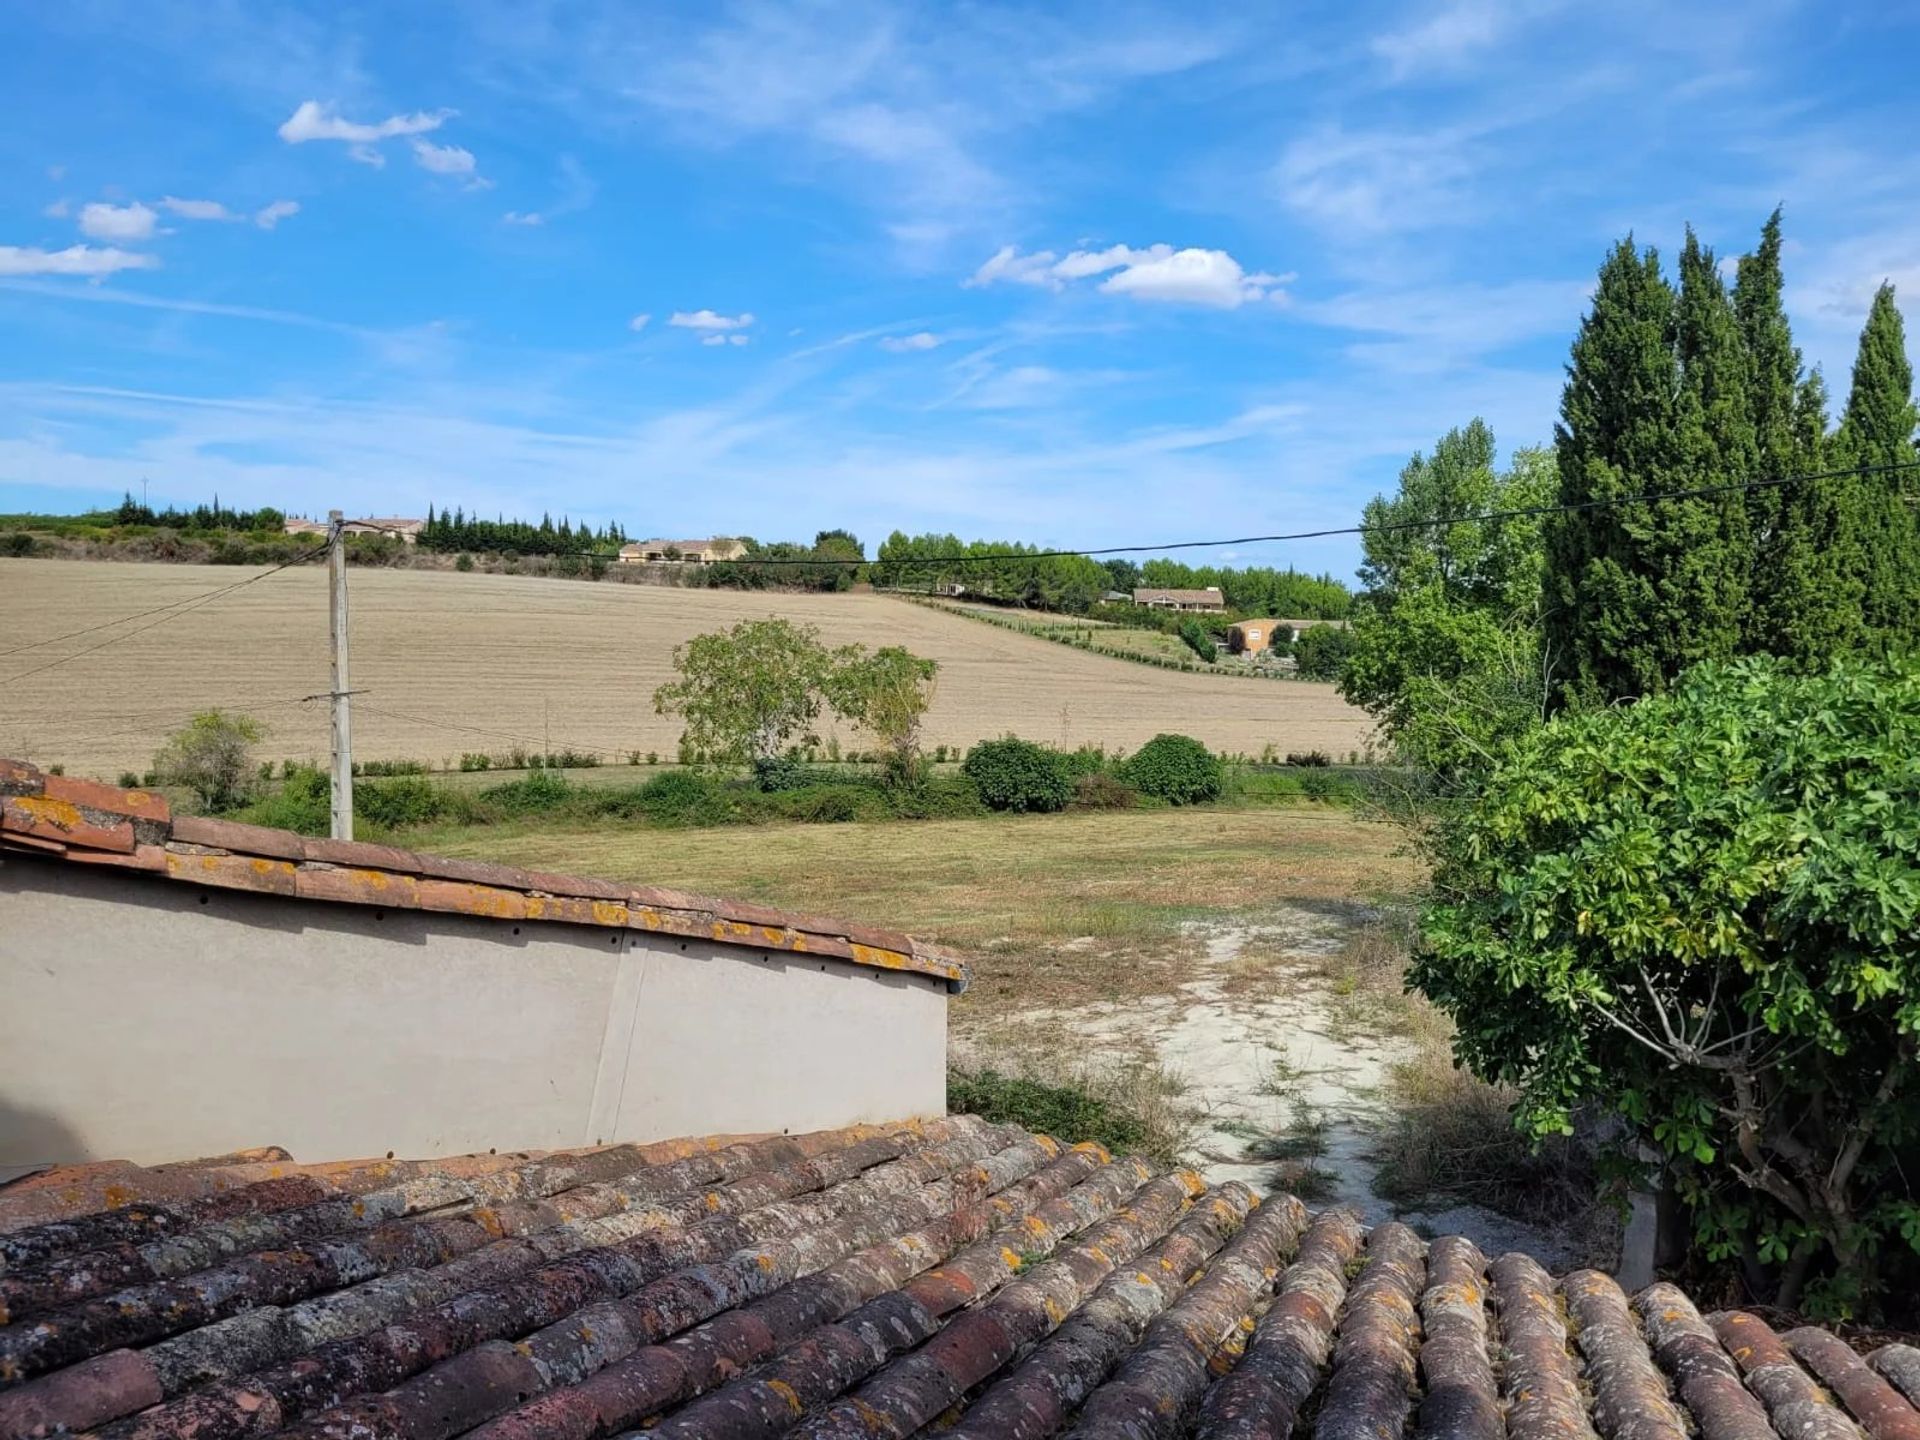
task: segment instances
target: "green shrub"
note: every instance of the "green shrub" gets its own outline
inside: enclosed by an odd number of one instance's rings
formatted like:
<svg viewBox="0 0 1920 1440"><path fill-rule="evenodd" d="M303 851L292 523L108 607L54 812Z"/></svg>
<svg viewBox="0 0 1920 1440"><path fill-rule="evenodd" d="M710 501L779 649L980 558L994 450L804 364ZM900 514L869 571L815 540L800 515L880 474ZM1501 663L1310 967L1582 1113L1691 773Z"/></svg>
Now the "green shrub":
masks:
<svg viewBox="0 0 1920 1440"><path fill-rule="evenodd" d="M894 814L902 819L936 819L972 817L987 813L979 791L971 778L963 773L928 776L914 786L893 792L890 797Z"/></svg>
<svg viewBox="0 0 1920 1440"><path fill-rule="evenodd" d="M1081 1088L1048 1084L1035 1080L1004 1075L987 1068L973 1073L949 1070L947 1088L947 1109L954 1114L974 1113L991 1123L1012 1124L1071 1143L1094 1140L1118 1155L1136 1152L1149 1140L1148 1127L1138 1118Z"/></svg>
<svg viewBox="0 0 1920 1440"><path fill-rule="evenodd" d="M33 556L36 547L34 537L22 530L0 535L0 556L19 558Z"/></svg>
<svg viewBox="0 0 1920 1440"><path fill-rule="evenodd" d="M1882 663L1844 662L1813 676L1761 657L1687 671L1667 696L1562 716L1515 741L1469 803L1447 814L1436 840L1440 861L1411 980L1455 1020L1457 1056L1485 1080L1517 1089L1519 1122L1536 1137L1569 1132L1582 1106L1624 1115L1633 1141L1656 1148L1691 1217L1703 1260L1745 1260L1749 1284L1772 1274L1772 1303L1833 1315L1869 1309L1877 1295L1909 1294L1920 1279L1920 1174L1912 1163L1920 1109L1913 1040L1920 1018L1920 657Z"/></svg>
<svg viewBox="0 0 1920 1440"><path fill-rule="evenodd" d="M1061 761L1070 779L1077 780L1082 777L1099 773L1110 769L1113 761L1102 746L1087 744L1061 754Z"/></svg>
<svg viewBox="0 0 1920 1440"><path fill-rule="evenodd" d="M1138 804L1140 794L1133 787L1114 775L1102 772L1079 774L1074 783L1073 808L1083 810L1107 810L1131 808Z"/></svg>
<svg viewBox="0 0 1920 1440"><path fill-rule="evenodd" d="M800 788L808 783L805 767L797 757L790 753L754 759L751 769L755 787L764 793L775 793Z"/></svg>
<svg viewBox="0 0 1920 1440"><path fill-rule="evenodd" d="M117 784L124 789L131 789L140 788L141 781L138 773L131 771L122 771L119 776Z"/></svg>
<svg viewBox="0 0 1920 1440"><path fill-rule="evenodd" d="M865 785L833 784L817 784L789 790L778 795L775 812L783 817L807 823L843 823L883 816L886 808L883 799L873 787Z"/></svg>
<svg viewBox="0 0 1920 1440"><path fill-rule="evenodd" d="M1312 750L1304 752L1288 752L1284 760L1287 765L1297 767L1325 767L1331 764L1330 758L1324 751Z"/></svg>
<svg viewBox="0 0 1920 1440"><path fill-rule="evenodd" d="M1123 765L1120 777L1143 794L1178 805L1218 799L1223 785L1223 765L1200 741L1187 736L1162 733L1148 742Z"/></svg>
<svg viewBox="0 0 1920 1440"><path fill-rule="evenodd" d="M574 796L574 789L562 776L545 770L535 770L524 778L487 789L482 792L482 798L505 815L514 816L548 813L561 808Z"/></svg>
<svg viewBox="0 0 1920 1440"><path fill-rule="evenodd" d="M1293 649L1297 673L1301 678L1337 682L1344 671L1354 643L1352 631L1343 626L1319 625L1305 630L1295 641Z"/></svg>
<svg viewBox="0 0 1920 1440"><path fill-rule="evenodd" d="M356 818L388 830L431 822L441 817L445 810L444 792L429 780L412 774L397 778L357 785L353 789L353 807Z"/></svg>
<svg viewBox="0 0 1920 1440"><path fill-rule="evenodd" d="M641 809L649 816L667 824L693 826L724 823L733 818L735 809L722 783L691 769L669 770L652 778L639 788L637 794Z"/></svg>
<svg viewBox="0 0 1920 1440"><path fill-rule="evenodd" d="M1326 771L1314 769L1302 774L1298 780L1299 792L1306 799L1323 802L1331 799L1341 787L1335 776Z"/></svg>
<svg viewBox="0 0 1920 1440"><path fill-rule="evenodd" d="M1197 621L1189 619L1179 625L1178 636L1198 658L1208 665L1216 663L1217 653L1211 634Z"/></svg>
<svg viewBox="0 0 1920 1440"><path fill-rule="evenodd" d="M456 570L462 573L471 572L474 568L474 560L470 553L462 552L457 557L455 563Z"/></svg>
<svg viewBox="0 0 1920 1440"><path fill-rule="evenodd" d="M330 830L331 783L327 774L316 767L298 766L287 774L278 792L256 803L240 814L240 818L249 822L313 836L326 836Z"/></svg>
<svg viewBox="0 0 1920 1440"><path fill-rule="evenodd" d="M962 771L973 782L983 803L992 810L1023 812L1055 812L1064 808L1072 798L1072 785L1063 756L1046 747L1011 736L974 745L963 762Z"/></svg>
<svg viewBox="0 0 1920 1440"><path fill-rule="evenodd" d="M463 772L480 772L487 771L493 762L491 756L483 752L466 752L460 756L458 769Z"/></svg>

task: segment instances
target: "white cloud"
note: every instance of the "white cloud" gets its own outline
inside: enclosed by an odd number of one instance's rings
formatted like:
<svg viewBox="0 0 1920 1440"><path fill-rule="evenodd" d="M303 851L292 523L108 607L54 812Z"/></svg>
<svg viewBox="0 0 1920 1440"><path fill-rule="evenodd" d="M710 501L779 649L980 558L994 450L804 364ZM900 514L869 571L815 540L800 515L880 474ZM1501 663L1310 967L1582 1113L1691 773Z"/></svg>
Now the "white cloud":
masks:
<svg viewBox="0 0 1920 1440"><path fill-rule="evenodd" d="M1252 300L1285 300L1281 277L1262 272L1248 273L1226 251L1190 248L1135 258L1100 284L1102 292L1125 295L1140 300L1232 309ZM1154 246L1154 252L1166 251L1166 246Z"/></svg>
<svg viewBox="0 0 1920 1440"><path fill-rule="evenodd" d="M704 346L716 347L729 345L738 347L747 345L750 340L749 336L739 333L728 334L718 333L710 333L703 336L700 343Z"/></svg>
<svg viewBox="0 0 1920 1440"><path fill-rule="evenodd" d="M291 217L299 212L300 206L297 201L283 199L271 202L256 212L253 217L254 223L262 229L273 230L281 220Z"/></svg>
<svg viewBox="0 0 1920 1440"><path fill-rule="evenodd" d="M736 316L729 316L717 313L711 309L702 309L694 312L674 312L667 323L671 326L705 332L722 332L744 329L752 325L755 318L751 312L744 312Z"/></svg>
<svg viewBox="0 0 1920 1440"><path fill-rule="evenodd" d="M644 312L634 315L629 324L629 329L635 332L640 332L647 327L651 319L650 313Z"/></svg>
<svg viewBox="0 0 1920 1440"><path fill-rule="evenodd" d="M1177 250L1163 243L1140 249L1118 244L1099 251L1074 251L1061 258L1048 250L1022 256L1013 246L1003 247L965 282L969 286L983 286L1002 281L1062 290L1071 282L1105 276L1098 289L1139 300L1232 309L1250 301L1286 299L1282 286L1293 277L1246 271L1228 252L1192 247Z"/></svg>
<svg viewBox="0 0 1920 1440"><path fill-rule="evenodd" d="M384 168L387 162L384 153L372 145L364 144L352 144L348 150L349 159L376 169Z"/></svg>
<svg viewBox="0 0 1920 1440"><path fill-rule="evenodd" d="M42 214L48 218L66 218L71 212L70 202L64 198L50 203L43 207Z"/></svg>
<svg viewBox="0 0 1920 1440"><path fill-rule="evenodd" d="M29 247L0 246L0 275L34 275L45 274L91 276L103 276L120 270L154 268L159 264L157 257L116 248L74 245L58 251Z"/></svg>
<svg viewBox="0 0 1920 1440"><path fill-rule="evenodd" d="M93 202L83 206L79 216L79 229L90 238L114 242L137 242L151 238L157 217L155 210L136 200L124 207L102 202Z"/></svg>
<svg viewBox="0 0 1920 1440"><path fill-rule="evenodd" d="M341 118L333 104L309 100L301 103L290 118L277 129L280 138L291 145L315 141L336 141L358 146L367 146L388 138L426 133L437 129L455 112L448 110L395 115L373 123L352 122Z"/></svg>
<svg viewBox="0 0 1920 1440"><path fill-rule="evenodd" d="M541 212L524 212L509 210L502 215L502 223L518 226L537 227L545 224L546 218Z"/></svg>
<svg viewBox="0 0 1920 1440"><path fill-rule="evenodd" d="M492 183L479 176L474 155L470 151L455 145L440 145L415 137L411 143L416 162L422 168L432 173L461 178L467 181L471 187L486 188Z"/></svg>
<svg viewBox="0 0 1920 1440"><path fill-rule="evenodd" d="M929 351L943 343L943 337L937 336L929 332L923 331L904 336L884 336L878 342L881 349L896 353L903 353Z"/></svg>
<svg viewBox="0 0 1920 1440"><path fill-rule="evenodd" d="M244 218L227 209L223 203L213 200L180 198L166 195L157 203L168 212L181 218L198 221L236 221Z"/></svg>

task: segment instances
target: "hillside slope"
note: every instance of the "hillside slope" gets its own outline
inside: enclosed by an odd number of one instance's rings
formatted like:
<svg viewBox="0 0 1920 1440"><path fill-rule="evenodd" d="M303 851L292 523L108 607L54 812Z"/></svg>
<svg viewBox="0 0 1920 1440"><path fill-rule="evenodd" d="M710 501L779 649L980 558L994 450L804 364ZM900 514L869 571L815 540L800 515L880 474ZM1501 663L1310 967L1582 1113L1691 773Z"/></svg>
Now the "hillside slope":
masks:
<svg viewBox="0 0 1920 1440"><path fill-rule="evenodd" d="M1183 731L1230 752L1321 749L1340 756L1364 745L1369 722L1325 684L1260 683L1158 670L1082 652L882 596L744 593L371 568L352 572L352 685L363 694L353 720L357 756L429 760L524 743L673 755L679 724L652 711L652 690L671 675L672 647L701 632L772 613L818 626L826 643L901 644L942 664L926 743L961 746L1008 731L1046 742L1134 747L1161 730ZM218 706L255 713L271 730L262 754L303 758L326 753L326 706L295 702L328 687L326 576L305 566L275 575L89 655L78 653L159 616L0 658L0 752L106 776L147 766L160 739L196 709ZM0 559L0 628L10 649L200 595L258 573L233 568ZM65 654L78 657L35 676L25 674Z"/></svg>

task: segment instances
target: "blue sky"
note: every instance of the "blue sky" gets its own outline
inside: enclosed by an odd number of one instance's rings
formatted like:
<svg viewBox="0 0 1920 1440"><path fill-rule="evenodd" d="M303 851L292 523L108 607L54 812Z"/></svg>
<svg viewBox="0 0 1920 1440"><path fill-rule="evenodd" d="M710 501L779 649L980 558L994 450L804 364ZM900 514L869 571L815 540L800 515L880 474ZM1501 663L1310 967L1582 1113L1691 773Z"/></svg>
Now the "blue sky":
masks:
<svg viewBox="0 0 1920 1440"><path fill-rule="evenodd" d="M1567 346L1604 247L1629 230L1671 254L1688 219L1727 257L1747 246L1775 202L1787 206L1789 302L1801 346L1842 392L1860 322L1881 278L1920 297L1920 11L1912 4L1375 4L1279 6L502 3L378 5L66 0L12 13L0 74L11 118L0 141L0 509L84 507L149 482L153 499L415 514L428 505L621 521L631 532L796 537L844 524L873 543L895 526L1087 546L1349 524L1413 450L1478 413L1508 446L1549 438ZM1232 560L1351 569L1356 547L1340 540L1235 551Z"/></svg>

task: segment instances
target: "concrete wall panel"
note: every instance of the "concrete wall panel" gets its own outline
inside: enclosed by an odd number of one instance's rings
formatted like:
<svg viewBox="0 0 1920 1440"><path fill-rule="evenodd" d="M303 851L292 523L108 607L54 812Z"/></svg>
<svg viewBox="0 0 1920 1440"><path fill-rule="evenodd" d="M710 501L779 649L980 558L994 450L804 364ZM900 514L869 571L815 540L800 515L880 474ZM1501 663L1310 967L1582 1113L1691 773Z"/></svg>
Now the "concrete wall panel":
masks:
<svg viewBox="0 0 1920 1440"><path fill-rule="evenodd" d="M944 981L822 960L594 927L472 919L209 890L61 864L12 859L0 864L0 1167L114 1157L149 1163L276 1143L307 1159L392 1153L422 1157L490 1149L544 1148L721 1131L802 1129L944 1110Z"/></svg>

